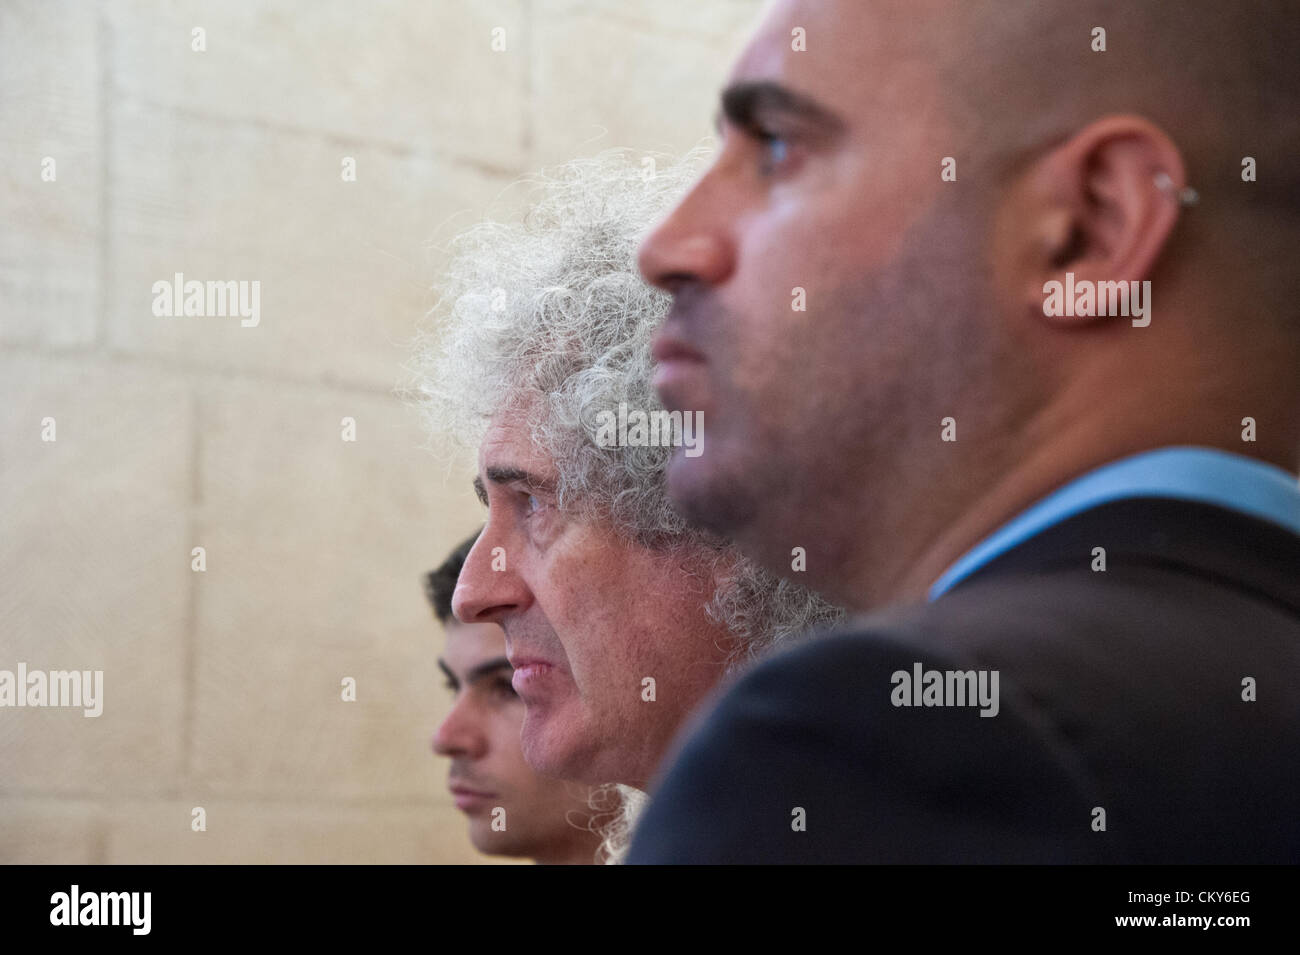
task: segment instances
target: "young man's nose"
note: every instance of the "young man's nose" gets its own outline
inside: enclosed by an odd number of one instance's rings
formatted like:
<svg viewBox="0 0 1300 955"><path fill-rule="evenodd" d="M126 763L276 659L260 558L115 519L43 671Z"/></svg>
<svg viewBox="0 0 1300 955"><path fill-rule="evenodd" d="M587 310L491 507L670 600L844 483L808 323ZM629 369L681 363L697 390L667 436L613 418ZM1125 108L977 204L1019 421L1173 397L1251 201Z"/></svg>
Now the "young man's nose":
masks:
<svg viewBox="0 0 1300 955"><path fill-rule="evenodd" d="M449 757L461 757L478 758L486 753L486 738L476 725L475 709L463 695L454 702L451 710L435 731L432 740L432 749L437 755Z"/></svg>

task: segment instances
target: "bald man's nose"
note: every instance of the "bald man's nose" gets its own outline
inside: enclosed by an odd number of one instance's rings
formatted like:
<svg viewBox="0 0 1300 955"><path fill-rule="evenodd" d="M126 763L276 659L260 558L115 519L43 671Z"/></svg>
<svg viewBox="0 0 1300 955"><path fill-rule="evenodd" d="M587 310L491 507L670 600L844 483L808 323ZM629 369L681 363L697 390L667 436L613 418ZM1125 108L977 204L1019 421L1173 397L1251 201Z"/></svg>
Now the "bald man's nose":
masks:
<svg viewBox="0 0 1300 955"><path fill-rule="evenodd" d="M527 588L512 567L509 554L502 549L494 556L496 548L475 544L461 570L452 599L452 610L457 619L464 623L502 622L504 617L526 605L530 597Z"/></svg>
<svg viewBox="0 0 1300 955"><path fill-rule="evenodd" d="M735 265L732 245L726 233L706 221L702 202L693 192L643 240L638 253L638 267L646 281L670 292L684 282L694 281L711 285L720 283L728 277Z"/></svg>

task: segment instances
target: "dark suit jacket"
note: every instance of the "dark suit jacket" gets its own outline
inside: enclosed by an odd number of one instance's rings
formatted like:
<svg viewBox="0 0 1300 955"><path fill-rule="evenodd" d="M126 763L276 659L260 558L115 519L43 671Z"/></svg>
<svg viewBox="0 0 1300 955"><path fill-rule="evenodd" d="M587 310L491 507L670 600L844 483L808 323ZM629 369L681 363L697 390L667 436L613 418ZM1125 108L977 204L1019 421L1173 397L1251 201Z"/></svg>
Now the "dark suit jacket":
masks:
<svg viewBox="0 0 1300 955"><path fill-rule="evenodd" d="M629 863L889 862L1300 862L1300 537L1275 524L1206 504L1160 499L1134 499L1099 505L1050 528L990 562L936 601L861 617L848 632L814 637L758 666L726 692L679 748L638 828ZM975 707L901 707L891 703L894 671L912 672L915 662L930 670L999 670L1000 711L984 718ZM1105 547L1107 570L1092 570L1094 547ZM1245 678L1255 680L1255 702L1243 701Z"/></svg>

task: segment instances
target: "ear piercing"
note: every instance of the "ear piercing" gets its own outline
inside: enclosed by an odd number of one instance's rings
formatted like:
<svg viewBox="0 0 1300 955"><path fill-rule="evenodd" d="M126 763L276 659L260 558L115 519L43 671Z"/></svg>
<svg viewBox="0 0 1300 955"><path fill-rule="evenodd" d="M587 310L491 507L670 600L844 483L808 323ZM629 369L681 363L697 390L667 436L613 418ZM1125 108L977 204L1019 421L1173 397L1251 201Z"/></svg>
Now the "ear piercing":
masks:
<svg viewBox="0 0 1300 955"><path fill-rule="evenodd" d="M1155 185L1161 190L1174 197L1179 204L1188 207L1197 205L1199 201L1199 193L1191 187L1185 187L1180 190L1176 190L1172 179L1164 170L1155 174L1154 179Z"/></svg>

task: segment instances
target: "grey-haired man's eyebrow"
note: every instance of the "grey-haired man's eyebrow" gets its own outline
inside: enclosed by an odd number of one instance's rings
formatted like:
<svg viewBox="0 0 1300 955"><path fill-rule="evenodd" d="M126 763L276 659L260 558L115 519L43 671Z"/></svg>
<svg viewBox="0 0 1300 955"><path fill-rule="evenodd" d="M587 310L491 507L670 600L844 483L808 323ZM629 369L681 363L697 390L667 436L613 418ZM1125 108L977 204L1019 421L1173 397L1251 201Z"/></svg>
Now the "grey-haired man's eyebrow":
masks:
<svg viewBox="0 0 1300 955"><path fill-rule="evenodd" d="M553 491L555 485L553 480L548 479L522 468L514 466L489 466L483 471L488 480L495 484L519 483L529 488L545 491Z"/></svg>
<svg viewBox="0 0 1300 955"><path fill-rule="evenodd" d="M808 96L771 81L746 81L733 84L724 89L721 95L721 108L715 123L720 132L723 118L733 125L750 132L764 128L770 123L783 119L794 121L802 132L828 138L842 133L846 127L844 120L836 113Z"/></svg>
<svg viewBox="0 0 1300 955"><path fill-rule="evenodd" d="M520 484L532 490L554 493L555 482L519 467L511 466L490 466L484 469L484 475L492 484ZM481 477L475 477L473 484L476 495L484 506L488 506L488 498L484 481Z"/></svg>

